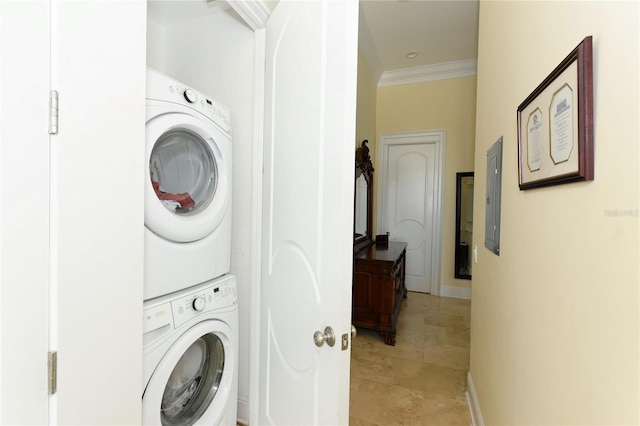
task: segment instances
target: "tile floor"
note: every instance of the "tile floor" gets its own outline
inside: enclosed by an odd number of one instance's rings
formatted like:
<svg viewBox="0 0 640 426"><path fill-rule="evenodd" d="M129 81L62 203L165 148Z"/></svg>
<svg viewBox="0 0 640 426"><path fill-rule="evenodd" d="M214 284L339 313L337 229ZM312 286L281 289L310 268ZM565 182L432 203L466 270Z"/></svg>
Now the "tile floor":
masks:
<svg viewBox="0 0 640 426"><path fill-rule="evenodd" d="M470 301L411 292L404 301L398 318L396 346L385 345L383 340L375 331L360 329L352 344L350 414L350 426L400 425L470 425L471 421L465 395L469 358Z"/></svg>

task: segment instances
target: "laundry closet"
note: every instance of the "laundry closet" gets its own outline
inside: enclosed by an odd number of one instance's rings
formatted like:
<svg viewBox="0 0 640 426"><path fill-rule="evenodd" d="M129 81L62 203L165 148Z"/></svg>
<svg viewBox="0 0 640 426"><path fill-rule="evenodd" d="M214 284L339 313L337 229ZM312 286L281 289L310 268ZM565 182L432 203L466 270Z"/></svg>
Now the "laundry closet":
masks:
<svg viewBox="0 0 640 426"><path fill-rule="evenodd" d="M238 277L240 324L238 421L283 424L346 423L348 418L349 358L351 306L352 219L357 43L357 2L314 2L279 3L271 13L261 2L197 3L149 3L147 65L202 91L230 107L233 136L233 224L231 273Z"/></svg>
<svg viewBox="0 0 640 426"><path fill-rule="evenodd" d="M0 423L138 424L141 407L144 194L145 76L147 65L199 90L229 107L233 132L233 216L231 273L237 277L240 315L239 420L256 424L347 423L348 415L354 155L358 1L282 2L271 11L260 1L217 2L185 1L147 6L145 0L89 2L46 0L39 2L0 2L2 78L0 186L3 198L0 220L1 298ZM211 13L193 13L188 6L209 8ZM330 344L330 330L335 333L335 344Z"/></svg>
<svg viewBox="0 0 640 426"><path fill-rule="evenodd" d="M147 66L175 79L229 107L231 114L233 164L232 217L232 242L231 271L237 277L240 325L239 336L239 417L248 421L249 377L249 319L251 271L250 257L251 237L252 176L254 156L253 152L256 129L254 123L254 107L255 33L227 2L181 1L149 1L147 7Z"/></svg>

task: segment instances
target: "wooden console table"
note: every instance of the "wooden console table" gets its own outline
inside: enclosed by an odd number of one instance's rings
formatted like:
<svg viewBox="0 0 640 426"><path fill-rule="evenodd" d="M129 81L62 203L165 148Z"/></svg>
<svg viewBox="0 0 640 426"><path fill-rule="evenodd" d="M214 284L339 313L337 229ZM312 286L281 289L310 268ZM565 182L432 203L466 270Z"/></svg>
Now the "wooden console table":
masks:
<svg viewBox="0 0 640 426"><path fill-rule="evenodd" d="M396 329L396 323L402 300L408 295L405 284L405 264L407 243L401 242L389 242L388 245L370 245L354 255L353 310L353 324L360 327L377 330L387 345L395 345Z"/></svg>

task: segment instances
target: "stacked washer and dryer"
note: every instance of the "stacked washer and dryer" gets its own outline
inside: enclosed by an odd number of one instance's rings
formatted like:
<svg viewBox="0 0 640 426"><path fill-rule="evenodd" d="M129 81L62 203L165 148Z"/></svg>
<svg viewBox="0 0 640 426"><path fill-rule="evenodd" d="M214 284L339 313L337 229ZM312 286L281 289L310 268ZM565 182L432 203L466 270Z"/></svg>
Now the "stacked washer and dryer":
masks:
<svg viewBox="0 0 640 426"><path fill-rule="evenodd" d="M235 276L230 275L232 152L230 118L228 108L203 94L149 68L147 74L146 127L145 238L145 271L143 315L143 369L142 422L149 425L236 425L237 412L238 328L237 293Z"/></svg>

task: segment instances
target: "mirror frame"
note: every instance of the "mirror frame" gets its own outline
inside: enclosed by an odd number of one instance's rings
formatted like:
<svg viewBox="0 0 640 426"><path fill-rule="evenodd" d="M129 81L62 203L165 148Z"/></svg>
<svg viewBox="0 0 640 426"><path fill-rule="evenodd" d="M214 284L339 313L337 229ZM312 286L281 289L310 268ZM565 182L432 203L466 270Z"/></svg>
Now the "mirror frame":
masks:
<svg viewBox="0 0 640 426"><path fill-rule="evenodd" d="M464 177L474 177L474 172L458 172L456 175L456 211L455 234L455 244L454 248L455 252L454 261L454 278L472 280L472 274L461 274L458 266L461 261L461 255L459 252L461 228L460 226L461 222L462 194L462 182ZM467 262L471 262L470 258Z"/></svg>
<svg viewBox="0 0 640 426"><path fill-rule="evenodd" d="M354 252L357 252L373 243L372 236L372 208L373 186L373 174L374 170L369 153L368 140L363 140L360 147L356 149L355 160L354 191L354 226L353 230L354 240ZM356 235L355 228L356 203L355 184L358 177L363 174L367 185L367 199L366 206L367 210L366 229L365 235Z"/></svg>

